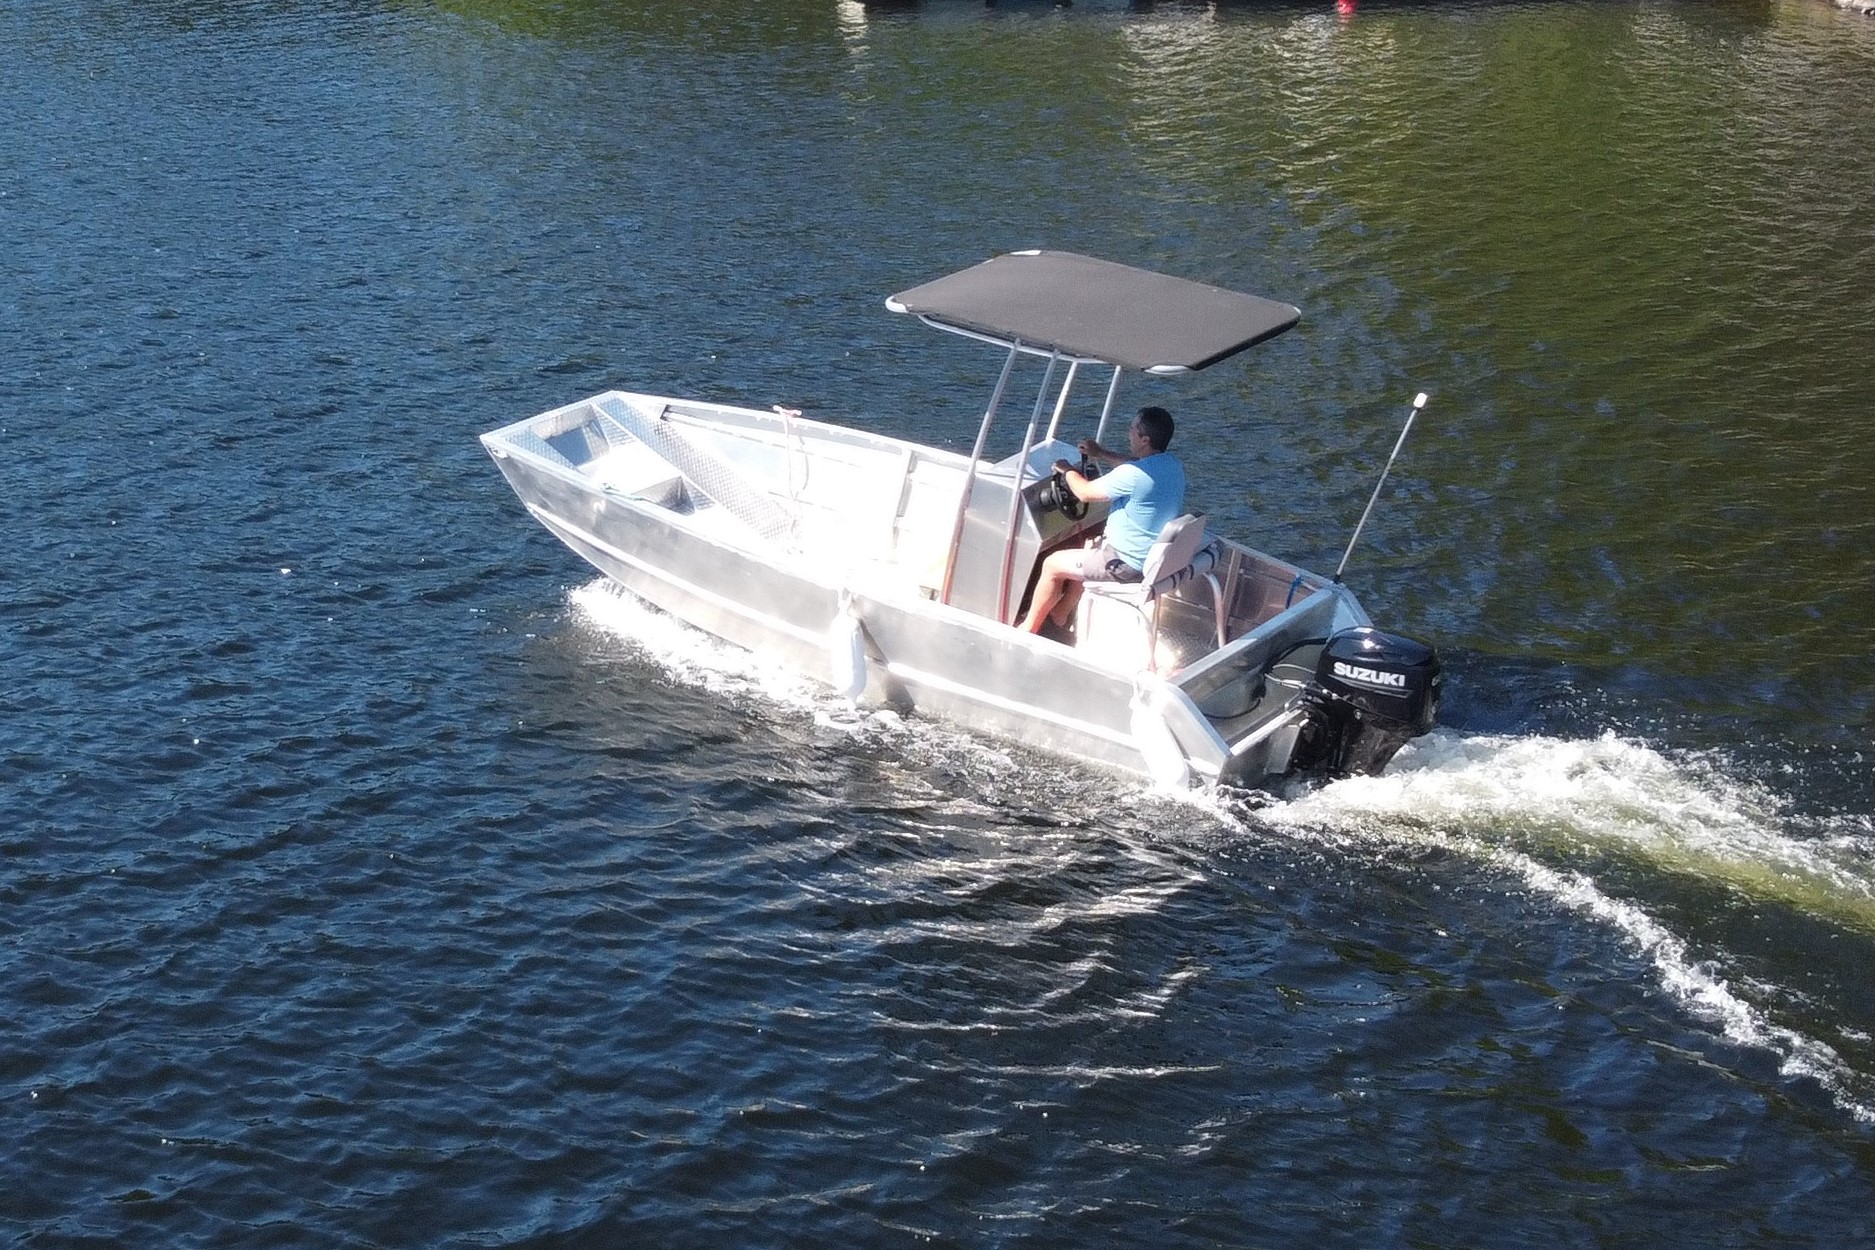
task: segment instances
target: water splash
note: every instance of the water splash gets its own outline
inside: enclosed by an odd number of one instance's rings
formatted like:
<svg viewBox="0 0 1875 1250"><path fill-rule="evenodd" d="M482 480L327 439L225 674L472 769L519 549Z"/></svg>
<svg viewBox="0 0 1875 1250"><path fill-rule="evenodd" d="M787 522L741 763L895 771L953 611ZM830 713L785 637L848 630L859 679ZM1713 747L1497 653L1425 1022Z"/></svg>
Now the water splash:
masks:
<svg viewBox="0 0 1875 1250"><path fill-rule="evenodd" d="M601 577L569 592L569 602L581 618L607 635L628 641L683 684L719 694L737 694L752 691L778 703L803 709L840 703L827 697L825 687L792 668L724 642L640 600L609 580Z"/></svg>
<svg viewBox="0 0 1875 1250"><path fill-rule="evenodd" d="M1408 746L1381 777L1352 778L1312 792L1263 814L1278 823L1429 829L1537 853L1596 851L1642 860L1656 870L1688 874L1875 934L1875 870L1861 838L1815 827L1791 814L1783 800L1765 787L1730 776L1718 755L1676 757L1611 733L1584 741L1546 737L1467 736L1441 730Z"/></svg>

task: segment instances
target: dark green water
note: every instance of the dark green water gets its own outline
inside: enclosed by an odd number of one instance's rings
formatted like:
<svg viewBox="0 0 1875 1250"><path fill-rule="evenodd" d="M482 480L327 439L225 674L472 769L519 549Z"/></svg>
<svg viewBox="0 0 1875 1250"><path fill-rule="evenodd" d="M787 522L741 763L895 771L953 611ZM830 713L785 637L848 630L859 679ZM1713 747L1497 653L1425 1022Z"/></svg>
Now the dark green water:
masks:
<svg viewBox="0 0 1875 1250"><path fill-rule="evenodd" d="M1875 1238L1875 761L1875 499L1875 370L1875 24L1817 3L1017 4L25 3L0 11L0 852L0 1233L13 1245L272 1245L1853 1246ZM1245 362L1166 390L1199 502L1229 531L1332 568L1417 389L1433 393L1348 576L1378 621L1441 646L1449 678L1445 724L1389 772L1248 811L1140 792L931 725L849 720L821 694L609 595L509 497L475 434L611 385L772 404L952 444L969 439L996 361L884 313L884 295L996 252L1035 245L1087 251L1293 301L1304 323Z"/></svg>

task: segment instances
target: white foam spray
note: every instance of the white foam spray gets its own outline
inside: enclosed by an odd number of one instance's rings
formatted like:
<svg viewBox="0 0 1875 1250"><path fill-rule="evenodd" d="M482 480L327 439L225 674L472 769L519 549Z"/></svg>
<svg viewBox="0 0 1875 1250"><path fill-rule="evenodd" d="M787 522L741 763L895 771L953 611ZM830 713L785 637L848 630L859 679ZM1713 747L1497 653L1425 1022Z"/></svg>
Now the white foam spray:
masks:
<svg viewBox="0 0 1875 1250"><path fill-rule="evenodd" d="M1338 827L1430 829L1510 846L1591 846L1646 860L1657 868L1721 881L1759 898L1775 899L1875 935L1875 868L1857 837L1818 837L1788 813L1785 803L1769 790L1726 774L1722 760L1701 756L1677 758L1611 733L1584 741L1546 737L1470 736L1438 731L1406 747L1381 777L1351 778L1320 789L1264 814L1275 821Z"/></svg>

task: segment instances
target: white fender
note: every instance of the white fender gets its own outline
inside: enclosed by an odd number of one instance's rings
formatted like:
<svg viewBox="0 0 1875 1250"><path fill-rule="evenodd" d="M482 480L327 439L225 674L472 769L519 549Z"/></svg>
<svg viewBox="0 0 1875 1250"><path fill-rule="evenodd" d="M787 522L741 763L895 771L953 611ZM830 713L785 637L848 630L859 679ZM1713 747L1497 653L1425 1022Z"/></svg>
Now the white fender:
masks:
<svg viewBox="0 0 1875 1250"><path fill-rule="evenodd" d="M843 594L839 610L829 628L827 642L829 654L831 680L836 694L850 702L856 702L865 689L868 677L865 644L860 622L851 610L850 597Z"/></svg>
<svg viewBox="0 0 1875 1250"><path fill-rule="evenodd" d="M1134 695L1131 701L1131 731L1136 746L1144 757L1148 773L1157 785L1181 790L1188 784L1189 772L1187 759L1165 718L1156 691L1149 686L1142 675L1142 680L1136 682Z"/></svg>

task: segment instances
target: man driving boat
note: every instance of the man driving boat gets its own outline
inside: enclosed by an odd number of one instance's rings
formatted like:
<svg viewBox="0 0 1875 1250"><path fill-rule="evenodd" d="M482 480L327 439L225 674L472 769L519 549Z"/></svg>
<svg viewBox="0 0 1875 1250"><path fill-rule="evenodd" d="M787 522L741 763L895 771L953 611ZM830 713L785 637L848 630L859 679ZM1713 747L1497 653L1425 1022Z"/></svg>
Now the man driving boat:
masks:
<svg viewBox="0 0 1875 1250"><path fill-rule="evenodd" d="M1089 581L1139 582L1150 549L1164 527L1182 513L1186 476L1181 463L1167 451L1175 427L1171 414L1161 406L1143 407L1129 427L1129 454L1115 453L1089 438L1079 442L1082 455L1114 466L1110 472L1092 480L1063 459L1054 465L1075 497L1084 502L1104 500L1112 504L1101 543L1091 547L1058 549L1043 560L1028 615L1016 627L1037 634L1052 617L1067 619L1079 601L1082 585Z"/></svg>

